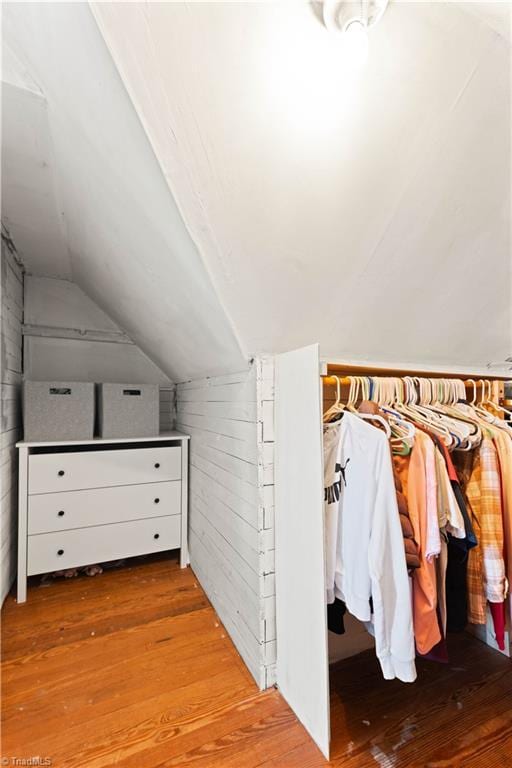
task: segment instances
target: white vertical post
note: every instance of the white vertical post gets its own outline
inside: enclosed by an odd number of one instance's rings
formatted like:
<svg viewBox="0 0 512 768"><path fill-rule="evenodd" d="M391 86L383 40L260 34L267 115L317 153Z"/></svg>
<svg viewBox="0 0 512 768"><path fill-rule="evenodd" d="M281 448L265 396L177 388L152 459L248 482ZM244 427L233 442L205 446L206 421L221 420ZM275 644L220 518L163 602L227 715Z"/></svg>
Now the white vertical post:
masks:
<svg viewBox="0 0 512 768"><path fill-rule="evenodd" d="M19 468L18 491L18 560L17 583L17 602L22 603L26 602L27 590L27 527L28 505L28 460L29 452L27 446L19 446Z"/></svg>
<svg viewBox="0 0 512 768"><path fill-rule="evenodd" d="M319 372L319 347L316 345L276 356L275 381L275 553L277 652L277 683L282 694L326 757L329 758L330 726L329 677L326 605L323 502L323 465L321 391Z"/></svg>
<svg viewBox="0 0 512 768"><path fill-rule="evenodd" d="M182 465L181 469L182 475L181 516L181 540L180 563L181 568L185 568L189 564L188 539L188 458L189 440L184 438L181 442L181 451Z"/></svg>

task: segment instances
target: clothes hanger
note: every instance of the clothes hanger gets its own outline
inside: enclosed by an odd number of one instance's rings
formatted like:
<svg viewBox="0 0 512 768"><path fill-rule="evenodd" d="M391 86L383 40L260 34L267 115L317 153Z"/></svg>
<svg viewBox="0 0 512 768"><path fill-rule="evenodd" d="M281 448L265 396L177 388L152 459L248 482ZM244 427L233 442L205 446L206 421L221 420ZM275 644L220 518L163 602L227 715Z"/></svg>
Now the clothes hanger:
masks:
<svg viewBox="0 0 512 768"><path fill-rule="evenodd" d="M401 416L386 405L394 401L394 391L396 379L391 379L384 377L370 377L364 380L370 383L368 390L368 396L371 391L371 403L373 401L386 416L385 421L389 426L391 433L390 443L392 444L393 452L407 455L410 451L413 443L414 435L414 426L408 422L405 422ZM363 385L363 398L366 394L366 390Z"/></svg>
<svg viewBox="0 0 512 768"><path fill-rule="evenodd" d="M354 376L350 376L350 384L348 400L346 405L346 409L354 413L357 413L356 405L359 393L360 381L360 377Z"/></svg>
<svg viewBox="0 0 512 768"><path fill-rule="evenodd" d="M477 422L480 428L481 438L483 438L484 430L486 435L492 438L492 433L489 427L493 425L499 427L501 422L487 410L482 406L485 396L486 381L482 379L477 381L470 379L466 382L471 382L474 388L472 401L470 403L458 402L456 407L474 418ZM480 401L477 401L477 384L481 384L481 394Z"/></svg>
<svg viewBox="0 0 512 768"><path fill-rule="evenodd" d="M473 386L473 396L469 404L469 405L474 406L476 402L477 391L477 387L476 382L474 379L468 379L467 378L466 383L471 383Z"/></svg>
<svg viewBox="0 0 512 768"><path fill-rule="evenodd" d="M455 423L445 415L443 408L444 400L447 387L444 379L424 379L418 381L420 393L420 402L415 406L420 413L426 418L428 427L435 431L440 431L445 440L450 447L457 447L462 442L463 436Z"/></svg>
<svg viewBox="0 0 512 768"><path fill-rule="evenodd" d="M367 402L370 398L370 392L369 381L368 377L360 377L360 383L361 387L362 399L367 400Z"/></svg>
<svg viewBox="0 0 512 768"><path fill-rule="evenodd" d="M453 397L452 392L455 380L445 379L421 379L416 377L414 381L419 393L419 402L413 407L426 419L428 427L435 431L440 429L445 438L447 432L450 436L450 447L455 448L463 447L468 449L470 437L474 430L474 426L460 418L460 413L451 411L449 405Z"/></svg>
<svg viewBox="0 0 512 768"><path fill-rule="evenodd" d="M484 405L486 394L487 380L481 379L477 382L481 387L481 391L480 400L472 405L474 410L481 418L481 419L491 424L495 417L484 407Z"/></svg>
<svg viewBox="0 0 512 768"><path fill-rule="evenodd" d="M457 407L458 400L466 400L465 384L460 380L454 379L449 381L446 402L443 407L443 411L449 415L453 416L460 428L465 431L464 437L459 449L463 451L470 451L481 443L481 431L477 422L466 413L462 413L461 409Z"/></svg>
<svg viewBox="0 0 512 768"><path fill-rule="evenodd" d="M384 428L386 435L389 440L392 436L391 428L389 424L384 417L378 414L372 414L360 413L356 411L355 414L360 418L364 420L371 421L376 421L380 423Z"/></svg>
<svg viewBox="0 0 512 768"><path fill-rule="evenodd" d="M465 451L469 451L478 446L481 441L481 430L477 422L459 408L457 406L460 400L466 401L466 391L464 383L460 380L450 380L450 384L448 394L448 401L444 407L444 409L447 413L451 414L458 420L459 424L466 424L469 432L463 443L459 446L459 450Z"/></svg>
<svg viewBox="0 0 512 768"><path fill-rule="evenodd" d="M509 433L510 427L510 423L500 418L496 415L492 413L491 409L499 412L503 412L508 415L512 415L511 412L503 408L497 403L493 399L492 384L492 380L484 380L485 386L482 395L482 407L489 413L489 422L498 429L503 430Z"/></svg>
<svg viewBox="0 0 512 768"><path fill-rule="evenodd" d="M462 414L453 407L457 399L456 393L458 385L458 380L452 379L439 379L438 383L436 399L430 406L432 411L441 417L458 442L458 447L468 448L475 431L474 425L466 419L462 418Z"/></svg>
<svg viewBox="0 0 512 768"><path fill-rule="evenodd" d="M409 420L430 430L437 434L445 443L449 448L454 443L453 439L449 430L439 420L435 421L431 413L425 409L418 403L420 384L418 384L418 391L413 377L404 377L403 382L405 390L404 402L396 402L394 405L395 409L405 416Z"/></svg>
<svg viewBox="0 0 512 768"><path fill-rule="evenodd" d="M379 402L379 407L387 416L394 436L391 441L394 446L401 446L394 452L403 455L408 455L414 444L414 439L416 430L414 426L410 421L406 421L400 413L393 408L393 403L402 399L402 394L403 389L402 380L397 377L386 381L386 393L383 397L384 402Z"/></svg>
<svg viewBox="0 0 512 768"><path fill-rule="evenodd" d="M468 379L464 381L458 381L456 391L455 401L452 408L456 417L464 419L474 426L475 432L471 437L471 443L473 448L477 447L481 442L483 436L482 427L488 423L488 413L483 414L478 408L477 399L477 382L473 379ZM473 386L473 391L471 399L466 391L466 387L469 383Z"/></svg>
<svg viewBox="0 0 512 768"><path fill-rule="evenodd" d="M502 413L512 416L512 412L499 405L500 404L492 399L492 382L488 379L487 384L489 388L489 391L485 398L484 405L488 404L492 408Z"/></svg>
<svg viewBox="0 0 512 768"><path fill-rule="evenodd" d="M346 408L360 418L372 422L376 421L383 426L388 440L393 436L388 422L382 415L370 413L362 413L356 409L360 388L361 390L361 400L369 400L370 390L366 377L355 376L351 377L351 386L349 390L349 397Z"/></svg>
<svg viewBox="0 0 512 768"><path fill-rule="evenodd" d="M328 423L332 422L332 418L337 415L344 410L344 406L341 402L341 380L339 376L335 376L336 382L336 399L334 404L324 413L323 418L323 423Z"/></svg>

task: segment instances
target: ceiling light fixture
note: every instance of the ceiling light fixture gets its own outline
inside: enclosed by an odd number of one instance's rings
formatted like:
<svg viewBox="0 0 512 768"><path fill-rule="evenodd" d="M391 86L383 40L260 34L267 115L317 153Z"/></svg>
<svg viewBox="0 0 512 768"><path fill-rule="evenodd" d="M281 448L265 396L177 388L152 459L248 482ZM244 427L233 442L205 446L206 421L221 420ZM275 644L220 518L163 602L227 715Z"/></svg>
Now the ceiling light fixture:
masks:
<svg viewBox="0 0 512 768"><path fill-rule="evenodd" d="M368 29L374 26L381 18L388 4L388 0L361 0L354 2L347 0L324 0L323 7L323 19L327 30L343 34L342 42L344 57L349 64L356 67L364 66L368 53Z"/></svg>
<svg viewBox="0 0 512 768"><path fill-rule="evenodd" d="M366 24L360 20L354 19L349 22L344 30L343 47L344 58L351 64L358 68L364 66L368 56L368 37Z"/></svg>

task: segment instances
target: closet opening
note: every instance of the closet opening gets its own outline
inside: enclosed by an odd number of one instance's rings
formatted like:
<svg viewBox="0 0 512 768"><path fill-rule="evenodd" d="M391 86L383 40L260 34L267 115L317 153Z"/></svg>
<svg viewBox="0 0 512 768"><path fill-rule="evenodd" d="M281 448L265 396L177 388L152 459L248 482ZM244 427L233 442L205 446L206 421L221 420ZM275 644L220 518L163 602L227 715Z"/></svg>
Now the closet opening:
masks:
<svg viewBox="0 0 512 768"><path fill-rule="evenodd" d="M508 766L510 745L507 715L511 705L510 620L508 585L511 574L511 434L503 397L503 377L489 376L486 371L390 369L321 363L318 344L277 355L275 374L275 489L277 686L325 757L350 768L370 765L393 766ZM492 751L492 760L486 764L486 750Z"/></svg>
<svg viewBox="0 0 512 768"><path fill-rule="evenodd" d="M511 706L505 682L510 673L510 602L512 506L512 431L508 424L510 412L504 400L503 378L440 371L400 370L330 364L321 366L321 399L323 447L325 560L330 709L331 759L361 760L368 752L380 766L413 765L421 754L455 761L477 759L476 739L467 739L468 729L495 728ZM505 736L496 732L495 751L488 765L507 765ZM492 723L480 718L484 706L492 708Z"/></svg>

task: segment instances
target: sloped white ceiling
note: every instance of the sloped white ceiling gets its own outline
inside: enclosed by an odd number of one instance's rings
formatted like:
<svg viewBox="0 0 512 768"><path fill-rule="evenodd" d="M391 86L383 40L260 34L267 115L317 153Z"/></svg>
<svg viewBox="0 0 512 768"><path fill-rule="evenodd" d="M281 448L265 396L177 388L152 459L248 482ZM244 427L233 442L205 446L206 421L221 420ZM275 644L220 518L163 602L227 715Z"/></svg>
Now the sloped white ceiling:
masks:
<svg viewBox="0 0 512 768"><path fill-rule="evenodd" d="M481 366L512 354L510 295L510 3L391 3L381 23L371 33L369 62L363 73L349 73L342 59L342 41L328 33L320 23L317 3L137 3L92 3L97 26L86 3L3 3L2 214L31 273L72 278L175 380L239 370L252 353L278 351L320 340L324 356L376 362Z"/></svg>
<svg viewBox="0 0 512 768"><path fill-rule="evenodd" d="M4 174L2 214L30 272L37 275L71 277L174 381L237 370L247 365L230 321L215 292L207 269L187 230L128 95L124 87L87 3L2 3L4 66L2 75L4 82L2 165Z"/></svg>
<svg viewBox="0 0 512 768"><path fill-rule="evenodd" d="M17 250L24 263L34 265L39 272L48 276L69 278L71 274L71 264L66 241L65 226L57 195L53 150L47 112L47 103L42 93L16 77L12 78L13 82L6 81L6 77L16 72L4 66L2 88L2 220L10 233L15 236ZM3 49L5 66L8 49Z"/></svg>
<svg viewBox="0 0 512 768"><path fill-rule="evenodd" d="M324 356L388 362L481 366L512 354L510 295L510 4L500 3L500 9L444 3L391 3L382 21L370 34L370 58L364 73L350 73L342 60L342 41L328 33L318 21L318 8L312 3L218 3L93 3L93 11L190 230L210 270L219 295L247 351L278 351L320 340Z"/></svg>
<svg viewBox="0 0 512 768"><path fill-rule="evenodd" d="M498 0L498 2L489 1L484 0L483 2L468 2L461 5L463 10L474 15L489 26L492 29L510 43L512 38L512 20L510 3L505 0Z"/></svg>

